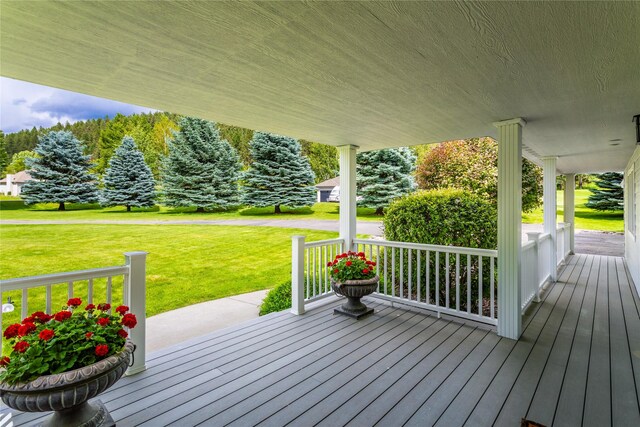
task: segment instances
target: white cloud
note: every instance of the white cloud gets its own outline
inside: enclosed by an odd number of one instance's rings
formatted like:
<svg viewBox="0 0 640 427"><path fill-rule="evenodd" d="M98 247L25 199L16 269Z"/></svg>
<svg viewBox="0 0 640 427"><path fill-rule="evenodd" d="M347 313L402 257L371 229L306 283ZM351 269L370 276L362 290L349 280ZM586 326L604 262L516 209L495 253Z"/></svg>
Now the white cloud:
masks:
<svg viewBox="0 0 640 427"><path fill-rule="evenodd" d="M16 132L21 129L29 129L33 127L50 127L58 122L62 123L108 116L112 117L117 113L128 115L135 113L155 111L151 109L118 102L26 82L7 78L0 77L0 108L0 128L6 133Z"/></svg>

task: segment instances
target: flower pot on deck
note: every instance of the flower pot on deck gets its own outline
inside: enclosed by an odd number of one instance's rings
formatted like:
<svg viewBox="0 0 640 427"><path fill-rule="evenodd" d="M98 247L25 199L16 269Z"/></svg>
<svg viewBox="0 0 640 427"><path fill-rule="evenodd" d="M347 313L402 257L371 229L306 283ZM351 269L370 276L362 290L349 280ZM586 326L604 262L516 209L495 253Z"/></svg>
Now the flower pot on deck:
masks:
<svg viewBox="0 0 640 427"><path fill-rule="evenodd" d="M125 372L129 364L134 347L133 343L127 340L122 351L88 366L58 374L42 376L27 383L8 384L0 382L0 396L5 404L14 409L25 412L44 412L53 411L55 412L40 425L44 426L84 426L88 427L101 426L115 426L114 422L103 404L99 401L87 402L112 386Z"/></svg>
<svg viewBox="0 0 640 427"><path fill-rule="evenodd" d="M374 312L373 308L369 308L365 304L361 302L361 298L374 292L378 289L379 277L377 276L370 279L360 280L347 280L343 282L337 282L332 279L331 284L332 289L336 294L347 297L347 301L341 307L334 309L334 313L348 316L357 319L359 319Z"/></svg>

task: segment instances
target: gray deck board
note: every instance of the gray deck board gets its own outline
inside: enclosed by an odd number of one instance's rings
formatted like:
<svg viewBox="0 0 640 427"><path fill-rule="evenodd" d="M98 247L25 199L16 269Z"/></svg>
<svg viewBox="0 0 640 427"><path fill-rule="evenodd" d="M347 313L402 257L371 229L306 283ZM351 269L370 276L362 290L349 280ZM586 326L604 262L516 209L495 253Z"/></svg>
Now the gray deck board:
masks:
<svg viewBox="0 0 640 427"><path fill-rule="evenodd" d="M519 341L501 338L485 327L463 321L447 320L367 298L377 313L359 321L332 314L335 301L298 317L286 311L257 319L149 355L146 372L122 379L100 397L120 426L284 426L374 426L462 426L517 425L522 417L548 425L640 425L640 299L621 258L576 254L560 272L558 282L550 286L540 303L533 303L523 320L524 333ZM14 426L28 426L41 421L44 415L13 413ZM10 411L0 405L0 414Z"/></svg>
<svg viewBox="0 0 640 427"><path fill-rule="evenodd" d="M544 425L552 425L557 404L570 356L581 311L586 294L587 284L594 256L580 255L582 268L576 283L577 288L574 293L574 297L561 326L552 350L546 364L544 371L540 377L532 400L527 412L527 419L531 419Z"/></svg>
<svg viewBox="0 0 640 427"><path fill-rule="evenodd" d="M599 273L592 333L591 334L591 348L589 362L583 418L583 425L588 426L611 425L611 401L610 388L611 384L610 367L609 300L608 266L607 258L600 256L601 260Z"/></svg>

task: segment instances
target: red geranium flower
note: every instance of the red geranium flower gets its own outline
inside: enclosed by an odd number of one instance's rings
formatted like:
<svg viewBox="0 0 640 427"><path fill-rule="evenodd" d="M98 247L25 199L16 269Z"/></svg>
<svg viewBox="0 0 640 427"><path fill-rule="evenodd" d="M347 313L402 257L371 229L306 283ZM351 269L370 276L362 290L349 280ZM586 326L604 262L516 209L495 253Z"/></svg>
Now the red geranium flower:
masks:
<svg viewBox="0 0 640 427"><path fill-rule="evenodd" d="M85 337L88 339L92 339L90 338L94 335L93 332L87 332L85 335Z"/></svg>
<svg viewBox="0 0 640 427"><path fill-rule="evenodd" d="M4 338L9 339L13 338L17 336L18 336L19 330L19 329L21 325L16 323L11 325L6 328L3 334Z"/></svg>
<svg viewBox="0 0 640 427"><path fill-rule="evenodd" d="M339 268L338 270L337 268L333 270L335 272L333 273L337 273L335 274L339 273Z"/></svg>
<svg viewBox="0 0 640 427"><path fill-rule="evenodd" d="M45 323L52 319L54 317L41 311L38 311L33 313L31 317L36 321L40 323Z"/></svg>
<svg viewBox="0 0 640 427"><path fill-rule="evenodd" d="M16 343L13 348L14 350L15 351L19 353L24 353L28 348L30 346L28 342L24 341L20 341Z"/></svg>
<svg viewBox="0 0 640 427"><path fill-rule="evenodd" d="M76 307L81 305L82 304L82 300L79 298L70 298L67 303L68 306L72 307Z"/></svg>
<svg viewBox="0 0 640 427"><path fill-rule="evenodd" d="M54 337L54 331L50 329L43 329L39 334L39 338L44 341L47 341Z"/></svg>
<svg viewBox="0 0 640 427"><path fill-rule="evenodd" d="M365 257L365 253L363 252L358 252L357 255L359 257Z"/></svg>
<svg viewBox="0 0 640 427"><path fill-rule="evenodd" d="M106 355L109 351L109 349L108 345L104 344L101 344L97 346L96 345L95 352L96 355L101 357Z"/></svg>
<svg viewBox="0 0 640 427"><path fill-rule="evenodd" d="M352 264L352 262L350 261L346 261L345 265L347 266L351 266Z"/></svg>
<svg viewBox="0 0 640 427"><path fill-rule="evenodd" d="M88 304L85 308L86 311L94 310L97 307L93 304Z"/></svg>
<svg viewBox="0 0 640 427"><path fill-rule="evenodd" d="M128 333L123 329L121 329L117 332L118 334L118 335L122 337L124 339L126 339L128 337Z"/></svg>
<svg viewBox="0 0 640 427"><path fill-rule="evenodd" d="M108 303L102 303L97 305L98 309L102 311L106 311L110 309L111 307L112 306Z"/></svg>
<svg viewBox="0 0 640 427"><path fill-rule="evenodd" d="M124 305L120 305L114 310L118 313L123 316L129 311L129 307Z"/></svg>
<svg viewBox="0 0 640 427"><path fill-rule="evenodd" d="M29 316L25 318L24 318L21 323L24 324L28 323L32 323L34 322L34 318L33 316Z"/></svg>
<svg viewBox="0 0 640 427"><path fill-rule="evenodd" d="M107 318L100 318L97 320L97 324L100 326L107 326L109 323L109 319Z"/></svg>
<svg viewBox="0 0 640 427"><path fill-rule="evenodd" d="M33 331L36 330L36 325L33 323L24 323L26 324L22 324L19 328L18 334L21 338L27 335Z"/></svg>
<svg viewBox="0 0 640 427"><path fill-rule="evenodd" d="M121 323L125 326L129 328L133 328L137 325L137 320L135 315L131 313L128 313L123 316L122 321Z"/></svg>
<svg viewBox="0 0 640 427"><path fill-rule="evenodd" d="M365 269L362 270L363 274L369 274L369 270L365 268Z"/></svg>
<svg viewBox="0 0 640 427"><path fill-rule="evenodd" d="M68 311L64 310L55 314L54 317L55 320L61 322L71 317L72 313Z"/></svg>
<svg viewBox="0 0 640 427"><path fill-rule="evenodd" d="M7 356L2 356L4 357L0 358L0 366L7 366L10 362L10 358Z"/></svg>
<svg viewBox="0 0 640 427"><path fill-rule="evenodd" d="M327 264L327 267L329 267L333 265L333 264L330 260Z"/></svg>

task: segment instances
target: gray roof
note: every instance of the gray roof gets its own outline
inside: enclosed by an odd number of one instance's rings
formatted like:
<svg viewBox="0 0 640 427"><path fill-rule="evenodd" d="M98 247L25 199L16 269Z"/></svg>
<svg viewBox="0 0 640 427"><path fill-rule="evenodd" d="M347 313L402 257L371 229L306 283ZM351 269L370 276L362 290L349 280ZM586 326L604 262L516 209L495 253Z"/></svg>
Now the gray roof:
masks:
<svg viewBox="0 0 640 427"><path fill-rule="evenodd" d="M340 177L338 176L322 182L317 184L316 185L317 188L332 188L340 185Z"/></svg>

